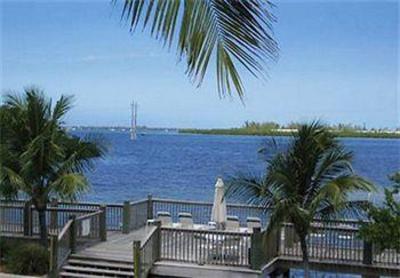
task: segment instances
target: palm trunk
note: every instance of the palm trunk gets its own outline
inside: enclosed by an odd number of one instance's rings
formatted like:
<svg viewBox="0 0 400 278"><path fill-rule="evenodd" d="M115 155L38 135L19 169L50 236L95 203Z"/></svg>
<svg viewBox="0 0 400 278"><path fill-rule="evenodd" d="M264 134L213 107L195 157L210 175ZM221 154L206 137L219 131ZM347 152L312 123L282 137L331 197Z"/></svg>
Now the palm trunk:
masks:
<svg viewBox="0 0 400 278"><path fill-rule="evenodd" d="M44 208L37 208L39 217L39 221L40 237L40 244L43 246L47 248L48 246L48 235L47 231L46 214L46 209Z"/></svg>
<svg viewBox="0 0 400 278"><path fill-rule="evenodd" d="M302 249L303 260L304 276L305 278L309 278L310 277L309 268L309 259L307 245L306 241L305 236L302 236L300 240L301 249Z"/></svg>

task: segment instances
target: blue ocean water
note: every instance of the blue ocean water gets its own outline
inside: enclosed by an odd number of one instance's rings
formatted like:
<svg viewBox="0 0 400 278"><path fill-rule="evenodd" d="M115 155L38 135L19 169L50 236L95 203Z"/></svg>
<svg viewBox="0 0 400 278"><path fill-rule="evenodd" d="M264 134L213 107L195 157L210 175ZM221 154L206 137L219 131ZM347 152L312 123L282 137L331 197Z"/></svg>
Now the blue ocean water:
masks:
<svg viewBox="0 0 400 278"><path fill-rule="evenodd" d="M272 155L276 150L271 142L273 138L278 146L285 146L289 138L282 137L234 136L173 134L146 134L138 137L137 141L131 141L128 133L116 132L103 132L99 134L110 144L110 151L104 159L97 161L95 170L87 175L92 184L91 191L83 197L88 200L107 203L114 202L119 203L125 200L134 200L145 197L150 193L154 196L168 198L195 200L212 200L216 178L220 176L224 178L239 172L244 173L260 174L266 166L259 152L260 148L267 148L267 153ZM362 139L347 138L341 139L345 146L354 153L354 169L356 173L365 177L382 188L389 184L387 176L396 171L400 170L400 140L394 139ZM311 278L352 278L360 276L348 274L320 272L312 271ZM292 268L290 278L304 277L303 270ZM85 133L75 133L79 135L85 135Z"/></svg>
<svg viewBox="0 0 400 278"><path fill-rule="evenodd" d="M238 172L255 174L263 172L265 165L258 150L264 146L271 154L276 150L271 145L271 137L249 136L192 135L186 134L146 134L138 137L137 141L130 141L128 133L118 132L102 132L101 136L110 144L110 150L105 158L96 162L96 169L87 175L92 184L92 190L83 197L88 200L103 202L121 202L125 200L133 200L145 197L150 193L158 197L198 200L212 200L215 181L218 176L228 177ZM343 138L343 143L350 150L354 152L354 161L353 165L356 172L372 181L381 187L387 186L389 182L386 176L400 169L400 139L365 139ZM288 139L284 137L274 137L278 145L285 145ZM81 136L85 133L76 133Z"/></svg>

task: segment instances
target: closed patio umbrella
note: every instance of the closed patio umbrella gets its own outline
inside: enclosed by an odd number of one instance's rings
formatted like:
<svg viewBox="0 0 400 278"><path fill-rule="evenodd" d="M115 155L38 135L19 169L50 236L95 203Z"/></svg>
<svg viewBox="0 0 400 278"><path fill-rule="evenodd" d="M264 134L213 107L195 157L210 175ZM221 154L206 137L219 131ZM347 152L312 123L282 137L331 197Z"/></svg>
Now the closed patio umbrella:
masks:
<svg viewBox="0 0 400 278"><path fill-rule="evenodd" d="M212 209L211 220L212 221L216 223L218 229L223 229L225 225L227 212L226 203L224 196L224 184L222 179L218 178L216 183L215 188L214 200Z"/></svg>

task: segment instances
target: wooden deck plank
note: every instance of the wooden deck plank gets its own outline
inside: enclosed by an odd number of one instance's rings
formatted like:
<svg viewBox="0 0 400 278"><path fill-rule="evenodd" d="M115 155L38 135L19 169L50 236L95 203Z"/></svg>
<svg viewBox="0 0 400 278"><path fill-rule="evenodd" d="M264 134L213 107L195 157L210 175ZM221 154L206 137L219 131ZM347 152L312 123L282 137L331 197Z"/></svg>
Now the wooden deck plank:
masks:
<svg viewBox="0 0 400 278"><path fill-rule="evenodd" d="M127 234L123 234L120 232L109 232L107 235L107 241L98 243L91 246L83 249L76 253L78 255L91 257L99 259L105 259L125 261L133 262L133 249L132 245L133 241L138 240L143 240L145 237L148 231L146 227L142 227Z"/></svg>
<svg viewBox="0 0 400 278"><path fill-rule="evenodd" d="M116 262L100 261L91 261L79 259L69 259L68 261L69 265L91 266L98 267L109 268L113 268L124 269L129 271L133 271L134 269L133 265L130 261L130 264Z"/></svg>

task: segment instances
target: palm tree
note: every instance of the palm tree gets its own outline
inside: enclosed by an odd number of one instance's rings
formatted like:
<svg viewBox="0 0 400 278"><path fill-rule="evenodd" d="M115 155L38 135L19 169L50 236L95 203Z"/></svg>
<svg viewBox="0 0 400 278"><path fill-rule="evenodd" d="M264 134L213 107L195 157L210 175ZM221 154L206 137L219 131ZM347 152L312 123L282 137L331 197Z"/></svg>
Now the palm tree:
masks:
<svg viewBox="0 0 400 278"><path fill-rule="evenodd" d="M270 1L264 0L155 0L148 1L140 0L112 0L116 4L123 3L121 17L129 23L131 32L135 31L137 26L141 25L143 29L150 27L151 35L170 48L174 43L177 50L178 57L183 58L187 66L186 72L192 82L200 86L205 76L210 63L215 63L217 80L217 86L220 96L236 92L242 99L244 91L242 82L239 72L239 68L246 70L255 77L262 76L267 61L273 61L277 59L278 48L273 36L272 28L275 18L271 12L273 5Z"/></svg>
<svg viewBox="0 0 400 278"><path fill-rule="evenodd" d="M362 224L359 233L360 237L365 241L373 244L375 249L382 251L385 249L393 249L400 253L400 194L400 171L399 171L388 177L392 183L392 186L384 189L385 200L378 206L371 204L367 209L369 221Z"/></svg>
<svg viewBox="0 0 400 278"><path fill-rule="evenodd" d="M267 228L267 232L280 227L285 222L291 222L300 242L303 257L305 276L309 276L309 263L308 250L306 238L312 229L312 223L315 218L329 219L345 212L354 212L362 209L365 202L358 200L349 200L349 195L355 191L373 191L373 185L364 179L354 174L351 164L353 155L343 147L341 143L323 126L317 122L312 123L299 126L298 132L293 134L288 147L271 158L267 159L266 173L261 177L237 176L230 181L227 194L234 197L244 199L251 203L261 205L270 212L270 221Z"/></svg>
<svg viewBox="0 0 400 278"><path fill-rule="evenodd" d="M46 98L39 89L26 89L24 95L9 94L4 97L4 101L0 109L0 126L1 134L0 143L1 167L0 171L1 195L11 198L16 197L20 194L27 195L38 212L40 229L40 237L42 245L47 246L47 227L45 214L49 197L59 197L63 199L74 199L88 188L88 182L84 175L85 171L93 168L93 159L102 157L106 148L97 140L90 138L80 138L68 134L62 125L64 116L71 108L71 97L62 96L53 107L50 99Z"/></svg>

